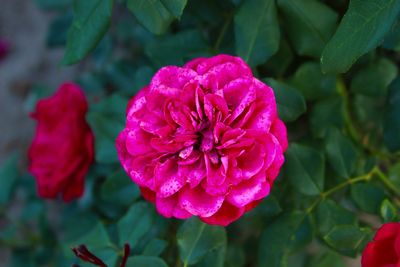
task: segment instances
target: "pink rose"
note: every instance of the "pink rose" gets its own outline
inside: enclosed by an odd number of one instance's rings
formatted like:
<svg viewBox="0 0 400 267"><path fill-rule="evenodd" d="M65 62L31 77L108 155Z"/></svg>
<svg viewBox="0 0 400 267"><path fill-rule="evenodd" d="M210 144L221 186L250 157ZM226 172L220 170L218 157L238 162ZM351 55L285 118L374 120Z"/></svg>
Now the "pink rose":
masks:
<svg viewBox="0 0 400 267"><path fill-rule="evenodd" d="M363 252L362 257L362 267L396 267L400 266L400 223L386 223L378 230L375 236L372 241L368 244Z"/></svg>
<svg viewBox="0 0 400 267"><path fill-rule="evenodd" d="M78 86L71 83L64 83L53 96L38 102L32 117L38 121L35 137L28 152L29 160L29 170L36 179L39 195L44 198L55 198L58 194L62 194L64 201L69 201L82 195L84 190L85 177L89 168L94 158L94 138L91 130L85 119L87 108L87 104L85 96Z"/></svg>
<svg viewBox="0 0 400 267"><path fill-rule="evenodd" d="M226 226L240 217L247 211L255 207L262 199L268 195L284 161L283 153L287 147L286 127L278 117L273 90L253 76L251 70L241 58L225 55L220 55L210 58L198 58L188 63L183 67L170 66L160 69L155 75L149 85L141 90L128 104L126 128L120 133L116 143L120 161L125 170L134 182L138 184L144 197L155 204L158 212L166 217L186 218L197 216L206 223Z"/></svg>

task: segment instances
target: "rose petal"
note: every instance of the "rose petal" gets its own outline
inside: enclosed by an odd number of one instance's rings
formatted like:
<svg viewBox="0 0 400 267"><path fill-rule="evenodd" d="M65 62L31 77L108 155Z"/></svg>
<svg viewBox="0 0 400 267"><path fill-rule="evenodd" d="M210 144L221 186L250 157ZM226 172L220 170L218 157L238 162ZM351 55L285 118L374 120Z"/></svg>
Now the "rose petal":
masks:
<svg viewBox="0 0 400 267"><path fill-rule="evenodd" d="M164 216L168 218L173 217L181 219L186 219L192 217L192 214L189 213L185 210L181 208L180 207L178 202L179 198L176 194L167 198L156 198L156 208L159 213Z"/></svg>
<svg viewBox="0 0 400 267"><path fill-rule="evenodd" d="M196 66L195 70L196 70L198 74L202 75L208 72L216 72L217 70L227 72L227 73L237 70L229 75L237 74L241 74L233 76L248 77L252 77L252 73L250 68L247 65L241 58L233 56L221 54L210 58L204 58L200 62L195 62L197 66ZM192 63L191 66L196 65Z"/></svg>
<svg viewBox="0 0 400 267"><path fill-rule="evenodd" d="M283 152L287 150L288 145L287 132L286 127L283 122L279 119L276 119L273 123L271 127L271 134L274 135L279 142L281 146L281 148Z"/></svg>
<svg viewBox="0 0 400 267"><path fill-rule="evenodd" d="M155 181L157 192L157 198L165 198L170 196L174 194L180 190L185 184L185 179L181 175L179 171L179 167L176 159L173 158L168 160L161 164L158 164L154 170L155 176Z"/></svg>
<svg viewBox="0 0 400 267"><path fill-rule="evenodd" d="M225 165L221 163L220 163L216 165L211 162L209 153L208 155L207 153L204 158L207 172L207 184L211 186L220 186L225 182L226 174L227 162L227 158L224 158Z"/></svg>
<svg viewBox="0 0 400 267"><path fill-rule="evenodd" d="M228 201L232 204L238 207L243 207L255 200L258 200L265 197L269 194L270 190L270 184L266 180L266 175L263 173L247 181L244 181L238 185L232 188L226 199Z"/></svg>
<svg viewBox="0 0 400 267"><path fill-rule="evenodd" d="M153 77L150 84L150 89L149 94L153 94L155 92L159 93L165 96L177 96L181 93L182 89L186 84L197 76L196 72L188 68L184 68L173 66L168 66L160 69Z"/></svg>
<svg viewBox="0 0 400 267"><path fill-rule="evenodd" d="M150 142L153 135L150 134L146 132L139 128L134 128L127 132L125 139L125 143L127 151L133 156L138 155L149 153L153 151L152 147L150 146Z"/></svg>
<svg viewBox="0 0 400 267"><path fill-rule="evenodd" d="M221 96L214 94L209 94L204 97L204 110L206 115L211 122L214 122L216 118L216 112L219 111L222 115L221 119L224 119L228 114L228 107L225 101Z"/></svg>
<svg viewBox="0 0 400 267"><path fill-rule="evenodd" d="M237 163L238 163L237 167L241 169L242 173L242 178L244 179L248 179L252 177L262 170L265 165L265 161L264 160L266 156L265 151L264 151L262 146L258 144L254 144L251 150L243 154L239 157L237 159ZM267 157L269 157L270 153L267 153Z"/></svg>
<svg viewBox="0 0 400 267"><path fill-rule="evenodd" d="M240 102L236 100L232 101L232 100L227 103L238 102L235 106L233 111L227 122L229 124L230 124L243 113L244 110L253 103L256 99L256 87L254 86L246 80L241 79L237 81L241 83L237 83L231 84L231 87L238 87L241 88L244 93L242 93L240 98ZM227 95L226 91L228 91L227 88L224 88L224 94ZM232 90L232 88L228 89ZM243 89L246 88L246 90Z"/></svg>
<svg viewBox="0 0 400 267"><path fill-rule="evenodd" d="M242 128L249 129L257 129L262 130L266 132L269 132L271 126L277 116L277 112L275 98L272 89L256 79L253 79L253 85L256 89L257 98L257 102L252 116L249 120Z"/></svg>
<svg viewBox="0 0 400 267"><path fill-rule="evenodd" d="M400 235L400 223L386 223L378 230L374 238L375 241L381 241L388 238L392 238L395 236L399 233Z"/></svg>
<svg viewBox="0 0 400 267"><path fill-rule="evenodd" d="M154 203L156 200L156 193L148 188L146 187L139 187L139 188L144 199L150 202Z"/></svg>
<svg viewBox="0 0 400 267"><path fill-rule="evenodd" d="M239 208L230 204L230 203L225 201L222 205L218 212L213 215L209 217L200 217L201 220L206 223L213 225L217 225L226 226L236 220L244 214L245 208Z"/></svg>
<svg viewBox="0 0 400 267"><path fill-rule="evenodd" d="M375 244L371 242L372 243L367 244L367 245L362 255L361 263L362 267L374 267L379 266L379 263L375 258L374 250Z"/></svg>
<svg viewBox="0 0 400 267"><path fill-rule="evenodd" d="M181 207L190 213L194 215L204 217L208 217L216 213L220 209L222 204L224 200L224 196L213 196L209 195L203 190L201 186L197 186L197 187L193 189L186 187L181 191L180 199L180 203Z"/></svg>

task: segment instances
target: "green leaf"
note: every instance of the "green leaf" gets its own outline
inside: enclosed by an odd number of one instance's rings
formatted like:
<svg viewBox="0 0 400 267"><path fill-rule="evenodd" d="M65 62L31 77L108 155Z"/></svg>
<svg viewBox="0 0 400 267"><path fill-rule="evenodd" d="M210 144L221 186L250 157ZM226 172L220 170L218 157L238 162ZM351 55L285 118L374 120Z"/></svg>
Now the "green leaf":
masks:
<svg viewBox="0 0 400 267"><path fill-rule="evenodd" d="M314 256L310 263L309 267L342 267L346 266L341 256L336 253L330 251L315 257Z"/></svg>
<svg viewBox="0 0 400 267"><path fill-rule="evenodd" d="M154 74L154 70L151 68L147 66L143 66L139 68L138 68L134 76L134 90L137 91L149 84Z"/></svg>
<svg viewBox="0 0 400 267"><path fill-rule="evenodd" d="M261 236L258 254L258 266L262 267L264 266L275 267L287 266L287 256L289 252L304 246L311 242L313 236L312 231L311 223L308 215L303 212L296 211L289 213L285 213L278 218L264 230Z"/></svg>
<svg viewBox="0 0 400 267"><path fill-rule="evenodd" d="M380 214L384 222L394 222L398 220L399 215L399 211L396 207L389 199L385 199L382 203L380 207Z"/></svg>
<svg viewBox="0 0 400 267"><path fill-rule="evenodd" d="M168 10L160 0L127 0L127 5L128 9L132 12L140 23L147 29L151 32L157 34L161 34L165 32L174 18L174 17Z"/></svg>
<svg viewBox="0 0 400 267"><path fill-rule="evenodd" d="M225 256L226 252L226 244L224 244L224 245L212 250L205 255L199 262L192 266L195 267L224 267Z"/></svg>
<svg viewBox="0 0 400 267"><path fill-rule="evenodd" d="M115 205L123 205L127 206L140 196L140 192L138 188L126 174L121 168L119 170L110 175L106 180L101 186L100 190L101 198L106 201L111 202Z"/></svg>
<svg viewBox="0 0 400 267"><path fill-rule="evenodd" d="M390 166L389 170L388 177L396 186L400 187L400 163L398 163L391 166Z"/></svg>
<svg viewBox="0 0 400 267"><path fill-rule="evenodd" d="M387 148L391 151L396 151L400 150L400 89L399 91L400 83L400 77L398 77L392 84L389 88L389 91L386 100L383 123L384 131L384 141Z"/></svg>
<svg viewBox="0 0 400 267"><path fill-rule="evenodd" d="M274 0L250 0L244 2L239 9L237 14L235 15L234 24L236 44L236 53L246 61L251 66L255 66L265 62L270 57L278 51L280 38L280 32L277 17L276 9Z"/></svg>
<svg viewBox="0 0 400 267"><path fill-rule="evenodd" d="M292 143L289 147L287 151L287 156L286 169L287 175L293 187L298 191L303 194L308 195L317 195L323 192L324 182L324 175L325 165L324 156L319 151L312 148L303 145Z"/></svg>
<svg viewBox="0 0 400 267"><path fill-rule="evenodd" d="M359 251L363 248L366 242L368 242L370 234L370 229L360 228L353 225L338 225L333 228L328 234L323 237L324 241L331 247L341 254L352 257L355 257Z"/></svg>
<svg viewBox="0 0 400 267"><path fill-rule="evenodd" d="M143 266L148 267L168 267L168 266L164 261L163 259L157 257L149 256L135 256L128 258L128 260L126 266L127 267L139 267Z"/></svg>
<svg viewBox="0 0 400 267"><path fill-rule="evenodd" d="M319 101L313 108L310 115L310 121L312 134L316 137L322 138L325 137L329 130L333 127L340 129L344 128L344 120L342 111L343 109L343 102L341 97L337 96L321 101Z"/></svg>
<svg viewBox="0 0 400 267"><path fill-rule="evenodd" d="M274 77L282 77L290 66L293 61L294 57L293 51L292 50L288 42L285 38L281 38L279 46L279 50L266 62L265 66L272 75Z"/></svg>
<svg viewBox="0 0 400 267"><path fill-rule="evenodd" d="M149 203L142 202L138 202L131 206L131 207L125 215L118 221L117 225L119 236L119 243L121 247L126 243L129 243L131 247L135 247L139 241L151 228L153 223L154 217L154 213L152 208Z"/></svg>
<svg viewBox="0 0 400 267"><path fill-rule="evenodd" d="M169 12L173 14L176 18L180 18L187 3L187 0L161 0L161 1L165 7L169 10Z"/></svg>
<svg viewBox="0 0 400 267"><path fill-rule="evenodd" d="M12 251L11 258L9 261L9 267L37 267L33 253L31 249L16 249Z"/></svg>
<svg viewBox="0 0 400 267"><path fill-rule="evenodd" d="M391 61L385 58L379 58L377 61L373 62L366 67L359 70L352 80L350 88L352 92L374 97L381 96L385 96L389 85L395 78L397 75L397 68L395 64Z"/></svg>
<svg viewBox="0 0 400 267"><path fill-rule="evenodd" d="M336 94L336 77L333 75L326 75L322 74L319 63L314 62L305 62L297 69L294 75L290 78L289 83L297 89L299 89L305 98L308 100L327 99Z"/></svg>
<svg viewBox="0 0 400 267"><path fill-rule="evenodd" d="M3 164L0 169L0 178L1 182L0 191L0 205L4 205L7 204L11 197L15 187L15 184L19 176L19 170L17 165L18 161L18 155L16 154L12 154Z"/></svg>
<svg viewBox="0 0 400 267"><path fill-rule="evenodd" d="M379 214L380 206L385 197L385 193L381 188L374 185L370 183L360 183L352 186L351 189L351 195L353 199L357 205L360 209L366 212L375 214Z"/></svg>
<svg viewBox="0 0 400 267"><path fill-rule="evenodd" d="M279 82L273 79L267 79L266 82L268 84L273 88L275 95L278 110L280 118L284 121L287 122L295 121L299 116L306 112L306 103L302 95L297 90L286 84L282 82Z"/></svg>
<svg viewBox="0 0 400 267"><path fill-rule="evenodd" d="M122 92L129 96L133 95L141 88L133 88L132 83L132 76L134 76L136 71L136 67L128 62L122 61L118 61L111 64L106 65L106 71L107 79L114 87L118 89L119 92Z"/></svg>
<svg viewBox="0 0 400 267"><path fill-rule="evenodd" d="M223 227L208 225L202 222L196 218L193 218L186 221L182 224L178 230L177 235L177 241L179 250L180 258L185 265L190 265L194 264L198 262L209 252L223 246L226 246L226 232Z"/></svg>
<svg viewBox="0 0 400 267"><path fill-rule="evenodd" d="M100 102L90 106L90 110L87 116L87 119L96 136L95 141L95 158L98 163L114 163L119 162L115 146L115 141L120 131L124 128L125 122L125 112L128 99L125 98L117 94L114 94L109 97L105 98Z"/></svg>
<svg viewBox="0 0 400 267"><path fill-rule="evenodd" d="M359 57L378 46L392 26L396 19L400 9L400 1L396 0L351 0L348 9L341 22L336 32L323 51L321 59L321 63L323 72L338 73L346 72Z"/></svg>
<svg viewBox="0 0 400 267"><path fill-rule="evenodd" d="M279 0L278 5L283 15L285 28L292 45L299 55L305 55L319 58L323 49L335 30L338 16L334 10L319 1L311 0L299 0L295 1L291 0Z"/></svg>
<svg viewBox="0 0 400 267"><path fill-rule="evenodd" d="M188 60L196 56L201 55L207 55L208 47L203 37L201 32L197 30L185 30L187 31L182 31L174 35L168 35L160 37L153 41L147 44L145 51L146 54L153 63L159 67L167 65L182 65Z"/></svg>
<svg viewBox="0 0 400 267"><path fill-rule="evenodd" d="M146 246L142 254L145 256L159 256L165 249L168 245L167 241L161 239L155 238L157 239L152 239Z"/></svg>
<svg viewBox="0 0 400 267"><path fill-rule="evenodd" d="M117 253L113 248L112 250L113 245L110 240L107 232L103 224L98 220L94 218L91 219L89 218L80 217L73 218L76 220L71 220L69 224L67 224L67 232L62 242L62 246L64 255L69 259L74 259L76 258L71 249L82 244L86 245L88 249L105 262L109 266L115 266L118 258Z"/></svg>
<svg viewBox="0 0 400 267"><path fill-rule="evenodd" d="M241 267L245 266L246 260L246 256L244 250L244 248L237 245L229 245L227 248L227 254L226 259L225 266L236 267Z"/></svg>
<svg viewBox="0 0 400 267"><path fill-rule="evenodd" d="M337 225L357 225L357 218L354 213L336 204L333 200L327 199L320 202L316 211L316 221L319 231L322 235L326 235L330 231Z"/></svg>
<svg viewBox="0 0 400 267"><path fill-rule="evenodd" d="M58 17L57 17L53 20L51 22L49 26L46 38L46 45L51 48L65 45L65 44L67 40L67 32L73 20L73 15L69 12L68 11L65 15Z"/></svg>
<svg viewBox="0 0 400 267"><path fill-rule="evenodd" d="M94 49L100 41L108 29L111 20L113 5L113 0L87 0L83 1L79 0L74 0L74 20L68 32L66 49L62 63L63 64L68 65L76 63L82 59Z"/></svg>
<svg viewBox="0 0 400 267"><path fill-rule="evenodd" d="M397 52L400 52L400 19L398 19L394 24L389 32L385 37L385 39L382 46L387 49L389 49L393 50Z"/></svg>
<svg viewBox="0 0 400 267"><path fill-rule="evenodd" d="M280 213L282 212L282 208L279 203L279 202L275 196L269 194L268 198L264 199L254 210L255 211L247 215L250 216L252 213L259 218L264 221L264 220L268 220L274 217Z"/></svg>
<svg viewBox="0 0 400 267"><path fill-rule="evenodd" d="M325 148L328 160L332 168L336 173L338 175L345 178L349 178L353 172L357 158L357 153L355 147L350 139L345 136L336 128L332 128L328 133L325 142Z"/></svg>

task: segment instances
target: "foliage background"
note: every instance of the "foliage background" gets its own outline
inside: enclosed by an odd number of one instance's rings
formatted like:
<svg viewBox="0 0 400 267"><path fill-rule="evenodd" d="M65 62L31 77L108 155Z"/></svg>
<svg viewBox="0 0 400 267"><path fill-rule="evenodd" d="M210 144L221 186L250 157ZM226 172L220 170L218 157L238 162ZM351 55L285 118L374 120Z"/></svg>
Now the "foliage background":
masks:
<svg viewBox="0 0 400 267"><path fill-rule="evenodd" d="M334 267L345 266L344 258L358 256L380 223L399 220L400 196L400 81L398 74L400 43L399 0L276 0L114 0L37 0L36 5L45 13L52 13L54 18L48 29L46 44L49 49L66 47L62 65L79 64L80 71L76 79L85 91L91 105L87 118L96 135L96 161L88 174L84 198L69 204L38 199L33 178L20 167L26 151L10 156L1 168L0 213L2 224L0 231L0 246L13 252L8 266L70 266L74 263L89 267L75 258L69 247L84 244L110 266L118 266L124 244L129 243L133 249L128 266L287 266ZM256 76L274 88L280 115L288 126L290 146L286 154L286 163L270 195L257 208L226 228L205 225L194 219L183 221L163 218L155 213L154 207L141 199L138 189L123 172L118 162L114 145L115 137L123 127L127 100L148 82L157 69L165 65L182 64L193 57L214 55L220 53L239 55L251 65ZM55 89L37 84L32 89L25 105L32 110L37 99L49 95Z"/></svg>

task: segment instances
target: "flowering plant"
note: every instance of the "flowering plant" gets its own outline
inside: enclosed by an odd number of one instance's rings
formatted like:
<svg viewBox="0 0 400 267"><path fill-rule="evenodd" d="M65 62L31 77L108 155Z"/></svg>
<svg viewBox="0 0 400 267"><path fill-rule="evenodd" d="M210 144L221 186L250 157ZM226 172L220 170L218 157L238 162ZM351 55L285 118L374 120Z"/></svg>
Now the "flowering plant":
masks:
<svg viewBox="0 0 400 267"><path fill-rule="evenodd" d="M231 267L251 266L284 267L337 267L341 266L386 267L399 265L400 153L400 81L398 69L400 45L400 1L388 0L317 1L312 0L37 0L36 5L45 13L52 12L46 41L47 49L62 50L60 73L70 64L73 83L54 76L60 86L44 86L41 77L35 77L32 87L21 95L26 96L24 107L35 120L29 147L9 156L0 169L0 258L11 266L68 266ZM12 48L0 68L6 67L18 53L18 46L5 36Z"/></svg>

